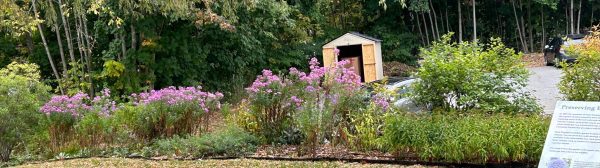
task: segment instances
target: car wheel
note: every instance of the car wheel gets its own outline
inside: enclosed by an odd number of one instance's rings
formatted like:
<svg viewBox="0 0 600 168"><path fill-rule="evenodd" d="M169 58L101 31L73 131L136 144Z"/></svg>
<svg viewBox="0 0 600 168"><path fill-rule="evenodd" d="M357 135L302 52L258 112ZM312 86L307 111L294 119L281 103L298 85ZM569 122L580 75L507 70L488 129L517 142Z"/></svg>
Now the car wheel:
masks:
<svg viewBox="0 0 600 168"><path fill-rule="evenodd" d="M545 65L547 66L551 66L555 64L553 63L551 57L550 59L548 55L547 57L547 53L544 53L544 57L543 57Z"/></svg>
<svg viewBox="0 0 600 168"><path fill-rule="evenodd" d="M554 67L559 68L561 67L560 62L561 64L561 60L558 58L554 58Z"/></svg>
<svg viewBox="0 0 600 168"><path fill-rule="evenodd" d="M547 59L544 55L544 62L546 66L552 66L553 65L548 59L548 57Z"/></svg>

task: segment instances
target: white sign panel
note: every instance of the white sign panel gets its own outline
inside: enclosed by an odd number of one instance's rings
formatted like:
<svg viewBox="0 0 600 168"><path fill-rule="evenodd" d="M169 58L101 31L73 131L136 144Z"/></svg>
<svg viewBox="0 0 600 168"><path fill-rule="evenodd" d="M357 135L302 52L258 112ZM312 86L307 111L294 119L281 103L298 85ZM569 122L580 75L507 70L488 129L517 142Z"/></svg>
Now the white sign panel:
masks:
<svg viewBox="0 0 600 168"><path fill-rule="evenodd" d="M559 101L556 105L544 146L538 167L541 168L600 168L600 102L587 102Z"/></svg>

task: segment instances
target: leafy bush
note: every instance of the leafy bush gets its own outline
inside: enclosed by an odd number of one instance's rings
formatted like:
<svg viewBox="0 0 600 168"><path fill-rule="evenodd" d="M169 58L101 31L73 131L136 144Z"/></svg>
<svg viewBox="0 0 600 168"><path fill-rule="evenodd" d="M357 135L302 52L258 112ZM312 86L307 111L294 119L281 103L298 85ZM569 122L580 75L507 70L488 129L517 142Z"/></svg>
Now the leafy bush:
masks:
<svg viewBox="0 0 600 168"><path fill-rule="evenodd" d="M573 46L567 49L571 53L578 56L577 59L577 63L571 66L563 65L563 75L559 84L560 90L565 96L566 100L577 101L600 101L600 30L597 29L584 38L584 44Z"/></svg>
<svg viewBox="0 0 600 168"><path fill-rule="evenodd" d="M385 139L391 150L399 153L401 158L415 156L424 160L434 161L467 162L475 162L484 163L488 161L502 162L515 161L534 161L538 160L542 150L546 134L548 130L550 120L544 117L534 116L511 116L499 114L491 115L469 115L465 116L447 115L434 115L416 116L412 114L400 114L390 116L386 119L385 134Z"/></svg>
<svg viewBox="0 0 600 168"><path fill-rule="evenodd" d="M385 79L382 83L374 83L370 84L373 89L373 96L366 108L361 108L350 113L350 127L347 131L349 141L349 145L355 149L363 151L367 151L383 149L383 139L382 135L385 117L388 116L394 107L390 105L390 101L393 97L397 96L395 90L390 90L385 87L387 82Z"/></svg>
<svg viewBox="0 0 600 168"><path fill-rule="evenodd" d="M219 129L214 132L208 133L201 136L190 136L182 137L176 136L172 138L159 140L154 143L153 149L156 152L152 155L165 155L183 157L195 157L218 156L240 156L249 152L253 152L255 150L259 140L251 134L238 127L232 126L226 126L226 127Z"/></svg>
<svg viewBox="0 0 600 168"><path fill-rule="evenodd" d="M414 91L412 96L416 102L433 108L454 109L466 111L476 109L486 112L502 112L514 114L523 112L530 113L542 111L530 94L522 90L527 84L528 72L521 61L521 54L515 54L514 50L506 47L497 39L492 39L489 45L482 45L475 42L451 43L451 34L447 34L439 41L434 43L429 49L422 49L421 55L425 60L416 74L417 80L413 86Z"/></svg>
<svg viewBox="0 0 600 168"><path fill-rule="evenodd" d="M220 104L219 100L224 96L220 93L211 93L201 91L201 87L183 87L177 88L173 87L170 87L159 90L155 90L147 93L134 94L132 97L136 106L134 109L130 108L125 110L133 110L130 118L129 123L125 123L136 135L144 139L150 140L159 137L170 137L174 135L181 135L190 134L203 131L201 129L207 127L209 122L208 116L213 112L220 109Z"/></svg>
<svg viewBox="0 0 600 168"><path fill-rule="evenodd" d="M12 63L5 68L0 69L0 162L8 161L13 150L19 143L23 143L27 136L35 131L41 116L37 111L49 95L50 87L40 82L39 71L38 66L34 64L26 64Z"/></svg>

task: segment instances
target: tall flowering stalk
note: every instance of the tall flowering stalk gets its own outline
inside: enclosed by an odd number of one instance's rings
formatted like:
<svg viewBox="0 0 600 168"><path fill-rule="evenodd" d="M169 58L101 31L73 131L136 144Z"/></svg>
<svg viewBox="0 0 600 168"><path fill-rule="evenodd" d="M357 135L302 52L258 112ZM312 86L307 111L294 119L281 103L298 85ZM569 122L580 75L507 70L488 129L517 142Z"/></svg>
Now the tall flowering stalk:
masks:
<svg viewBox="0 0 600 168"><path fill-rule="evenodd" d="M249 95L249 102L251 105L251 113L257 124L257 131L264 136L270 142L276 141L286 129L291 128L284 123L289 123L290 115L294 109L294 106L300 104L301 99L295 97L293 101L288 88L294 85L293 84L272 73L270 70L263 70L261 75L259 75L250 87L246 88Z"/></svg>
<svg viewBox="0 0 600 168"><path fill-rule="evenodd" d="M219 110L221 105L219 101L224 95L218 92L214 93L204 92L201 87L175 87L171 86L163 89L132 95L133 103L142 110L138 117L140 121L139 125L135 125L138 136L151 139L157 137L164 136L168 137L181 134L191 134L202 130L198 130L203 125L207 128L209 121L208 116L213 112Z"/></svg>
<svg viewBox="0 0 600 168"><path fill-rule="evenodd" d="M314 147L321 143L326 143L337 140L343 136L343 130L349 111L354 110L362 104L361 95L361 78L350 68L345 67L349 62L345 60L337 62L334 67L320 67L316 58L312 58L310 62L310 73L304 77L300 77L299 83L306 83L306 87L304 90L305 101L296 115L296 119L298 126L304 133L306 137L305 143L314 153Z"/></svg>

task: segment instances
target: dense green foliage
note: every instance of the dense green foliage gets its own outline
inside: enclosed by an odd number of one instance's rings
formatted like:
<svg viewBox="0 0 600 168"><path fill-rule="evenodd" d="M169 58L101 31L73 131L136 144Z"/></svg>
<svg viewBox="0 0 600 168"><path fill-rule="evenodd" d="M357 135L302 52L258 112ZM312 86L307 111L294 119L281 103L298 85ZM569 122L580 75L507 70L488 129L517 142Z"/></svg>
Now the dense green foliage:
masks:
<svg viewBox="0 0 600 168"><path fill-rule="evenodd" d="M441 41L433 43L431 48L423 49L421 55L424 59L422 66L415 75L419 80L412 86L414 91L411 96L419 103L432 108L467 110L477 109L486 112L523 113L533 113L541 110L529 93L522 91L527 84L528 72L521 61L521 54L515 54L514 50L507 48L497 39L492 39L488 46L470 42L454 43L450 41L450 34L443 37Z"/></svg>
<svg viewBox="0 0 600 168"><path fill-rule="evenodd" d="M196 157L219 156L242 156L255 150L258 144L258 139L251 134L236 126L231 125L218 129L213 132L199 136L174 137L170 139L163 139L155 142L151 149L145 149L148 150L145 155L150 155L184 157Z"/></svg>
<svg viewBox="0 0 600 168"><path fill-rule="evenodd" d="M489 161L497 162L518 161L529 161L536 162L541 154L550 120L544 117L530 116L484 115L459 116L455 115L431 115L421 116L410 114L400 114L387 117L384 135L387 143L392 151L400 152L398 157L412 158L411 156L425 160L430 160L456 162L468 162L485 163Z"/></svg>
<svg viewBox="0 0 600 168"><path fill-rule="evenodd" d="M567 49L570 53L577 56L577 63L572 65L563 64L563 76L561 77L560 90L565 96L565 100L576 101L600 101L600 31L596 30L590 35L583 39L586 41L582 44L577 46L573 46Z"/></svg>
<svg viewBox="0 0 600 168"><path fill-rule="evenodd" d="M14 62L7 67L0 69L0 161L8 161L13 148L17 148L19 144L27 139L39 128L38 124L42 116L38 111L39 107L47 100L48 96L49 87L39 81L40 77L38 66L34 64L22 64Z"/></svg>
<svg viewBox="0 0 600 168"><path fill-rule="evenodd" d="M382 52L384 61L398 61L411 65L415 64L419 47L427 46L447 32L457 32L451 39L467 41L472 40L477 29L477 39L484 41L492 37L501 37L502 42L519 51L539 51L549 37L558 36L585 31L598 17L592 15L599 7L596 0L477 1L474 5L470 1L410 0L405 1L387 0L343 0L339 1L317 0L302 0L280 1L270 0L248 1L187 0L158 2L117 0L87 1L8 0L1 3L0 15L0 67L16 59L26 59L41 66L42 77L58 91L73 94L81 91L93 96L100 89L109 88L119 95L127 95L151 89L169 86L182 86L203 85L209 90L222 90L225 95L235 101L242 99L238 95L244 94L243 88L263 69L268 68L278 72L293 66L306 69L303 63L310 57L321 55L321 45L349 31L357 31L383 39ZM568 12L570 2L575 2L573 12ZM470 10L476 6L476 19Z"/></svg>
<svg viewBox="0 0 600 168"><path fill-rule="evenodd" d="M385 82L361 85L359 77L350 69L345 67L346 61L341 61L333 68L320 67L317 58L310 60L310 72L304 72L291 67L288 73L275 74L265 69L247 89L249 98L233 108L228 104L222 107L219 101L223 95L219 93L203 92L200 87L170 87L132 95L117 104L109 89L105 89L97 96L91 97L84 93L54 96L39 109L39 113L32 113L31 117L38 116L41 126L17 144L22 145L17 152L19 156L34 156L28 159L35 159L104 156L128 156L190 158L245 156L255 151L259 145L298 145L297 151L299 156L314 156L321 147L343 148L367 152L391 152L402 158L457 162L472 162L483 163L489 161L535 161L539 154L549 120L534 114L528 116L499 114L497 105L492 104L488 114L452 113L453 109L443 109L444 113L437 112L416 114L404 112L391 104L398 91L387 89ZM18 64L12 65L0 71L8 76L21 76L25 78L39 78L29 67ZM491 55L501 53L511 53L499 45L481 53ZM464 47L456 47L459 54L471 51L467 43L463 43ZM445 45L435 44L429 52L444 51L437 48ZM118 71L119 65L108 65ZM105 74L112 77L114 71ZM419 72L427 70L425 65ZM482 110L475 108L462 110ZM45 100L37 97L33 100Z"/></svg>
<svg viewBox="0 0 600 168"><path fill-rule="evenodd" d="M0 70L0 158L5 161L13 148L19 156L62 159L75 156L174 156L180 158L216 156L242 156L255 150L258 145L299 145L298 155L315 155L319 146L339 147L360 151L398 153L400 157L430 161L475 162L535 161L539 157L549 120L534 114L541 110L527 93L521 92L528 74L515 51L531 52L539 51L549 37L582 32L595 22L593 12L598 10L598 0L463 1L421 0L242 0L232 1L210 0L146 1L116 0L81 1L77 0L0 0L0 66L9 65ZM396 93L376 83L371 91L361 84L355 73L341 65L329 69L318 66L322 45L349 31L356 31L382 39L383 60L415 65L418 58L425 58L424 63L416 74L417 79L412 96L419 103L440 111L418 115L405 113L392 105ZM561 88L569 100L598 100L598 41L596 33L584 48L575 48L573 52L580 55L580 63L566 68ZM23 59L41 66L40 72L33 64L9 64ZM220 115L222 97L233 104L222 107L225 113ZM200 91L200 87L174 87L170 86L203 86L214 93ZM49 84L57 95L46 101L50 88ZM571 10L573 2L581 3Z"/></svg>

